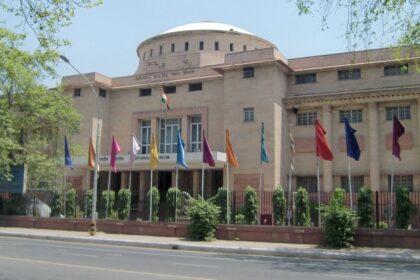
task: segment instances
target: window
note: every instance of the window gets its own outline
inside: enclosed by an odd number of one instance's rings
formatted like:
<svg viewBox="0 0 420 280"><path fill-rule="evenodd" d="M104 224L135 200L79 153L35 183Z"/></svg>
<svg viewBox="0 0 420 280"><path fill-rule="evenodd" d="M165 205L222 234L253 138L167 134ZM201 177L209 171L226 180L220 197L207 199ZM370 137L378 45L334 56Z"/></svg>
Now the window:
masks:
<svg viewBox="0 0 420 280"><path fill-rule="evenodd" d="M410 191L408 192L413 192L413 175L394 175L394 182L393 191L395 192L398 188L405 187ZM391 191L391 175L388 175L388 190Z"/></svg>
<svg viewBox="0 0 420 280"><path fill-rule="evenodd" d="M342 70L338 70L338 80L350 80L361 79L361 69L359 68L355 69L350 69Z"/></svg>
<svg viewBox="0 0 420 280"><path fill-rule="evenodd" d="M181 123L180 119L176 118L177 119L161 119L160 126L160 152L163 153L176 153L177 151L178 131L180 128L180 123Z"/></svg>
<svg viewBox="0 0 420 280"><path fill-rule="evenodd" d="M146 52L144 52L143 55L143 61L144 61L146 56Z"/></svg>
<svg viewBox="0 0 420 280"><path fill-rule="evenodd" d="M159 47L159 55L162 55L163 51L163 47L161 44Z"/></svg>
<svg viewBox="0 0 420 280"><path fill-rule="evenodd" d="M351 110L341 110L339 111L340 123L344 123L344 118L347 118L350 123L359 123L363 122L363 114L362 109L355 109Z"/></svg>
<svg viewBox="0 0 420 280"><path fill-rule="evenodd" d="M203 50L204 48L204 41L200 41L199 44L199 50Z"/></svg>
<svg viewBox="0 0 420 280"><path fill-rule="evenodd" d="M296 120L296 124L297 126L312 125L314 124L316 119L317 119L317 112L304 112L300 113L297 113Z"/></svg>
<svg viewBox="0 0 420 280"><path fill-rule="evenodd" d="M243 78L250 78L254 77L254 69L253 67L249 67L247 68L243 68Z"/></svg>
<svg viewBox="0 0 420 280"><path fill-rule="evenodd" d="M139 89L139 97L151 96L151 88L141 88L143 89Z"/></svg>
<svg viewBox="0 0 420 280"><path fill-rule="evenodd" d="M201 82L199 83L190 83L189 85L189 89L190 93L192 91L201 91L202 89L202 84Z"/></svg>
<svg viewBox="0 0 420 280"><path fill-rule="evenodd" d="M315 176L297 176L296 179L297 179L297 183L296 188L301 187L305 188L308 192L313 193L317 192L317 177Z"/></svg>
<svg viewBox="0 0 420 280"><path fill-rule="evenodd" d="M300 74L295 76L295 80L296 84L303 84L312 83L316 83L316 73L311 73L309 74Z"/></svg>
<svg viewBox="0 0 420 280"><path fill-rule="evenodd" d="M352 192L358 192L361 187L364 186L364 176L351 176L352 190ZM341 176L341 187L347 192L349 192L349 183L348 176Z"/></svg>
<svg viewBox="0 0 420 280"><path fill-rule="evenodd" d="M243 51L247 51L247 46L245 45L243 45Z"/></svg>
<svg viewBox="0 0 420 280"><path fill-rule="evenodd" d="M106 98L107 92L105 89L100 88L99 91L99 96L105 98Z"/></svg>
<svg viewBox="0 0 420 280"><path fill-rule="evenodd" d="M245 108L243 109L244 117L244 122L253 122L254 120L254 108L252 107L247 107L249 108Z"/></svg>
<svg viewBox="0 0 420 280"><path fill-rule="evenodd" d="M174 52L175 50L175 45L173 42L171 45L171 52Z"/></svg>
<svg viewBox="0 0 420 280"><path fill-rule="evenodd" d="M75 88L74 90L73 97L80 97L81 95L81 88Z"/></svg>
<svg viewBox="0 0 420 280"><path fill-rule="evenodd" d="M189 42L185 42L184 50L187 51L189 50Z"/></svg>
<svg viewBox="0 0 420 280"><path fill-rule="evenodd" d="M176 86L164 86L163 89L165 94L172 94L176 93Z"/></svg>
<svg viewBox="0 0 420 280"><path fill-rule="evenodd" d="M190 120L190 151L193 152L200 152L201 150L201 116L192 116Z"/></svg>
<svg viewBox="0 0 420 280"><path fill-rule="evenodd" d="M392 76L399 75L408 74L408 64L396 64L392 65L388 65L384 66L384 76Z"/></svg>
<svg viewBox="0 0 420 280"><path fill-rule="evenodd" d="M150 49L150 55L148 56L152 57L153 55L153 49Z"/></svg>
<svg viewBox="0 0 420 280"><path fill-rule="evenodd" d="M214 49L218 51L219 49L219 43L217 40L214 44Z"/></svg>
<svg viewBox="0 0 420 280"><path fill-rule="evenodd" d="M393 117L396 116L400 120L406 120L411 119L411 113L410 106L402 106L398 107L387 107L386 110L386 120L393 120Z"/></svg>
<svg viewBox="0 0 420 280"><path fill-rule="evenodd" d="M151 121L149 120L145 121L142 121L141 124L141 137L140 135L141 143L141 154L149 154L150 152L150 146L151 128Z"/></svg>
<svg viewBox="0 0 420 280"><path fill-rule="evenodd" d="M229 47L230 51L234 51L234 44L232 43L230 43Z"/></svg>

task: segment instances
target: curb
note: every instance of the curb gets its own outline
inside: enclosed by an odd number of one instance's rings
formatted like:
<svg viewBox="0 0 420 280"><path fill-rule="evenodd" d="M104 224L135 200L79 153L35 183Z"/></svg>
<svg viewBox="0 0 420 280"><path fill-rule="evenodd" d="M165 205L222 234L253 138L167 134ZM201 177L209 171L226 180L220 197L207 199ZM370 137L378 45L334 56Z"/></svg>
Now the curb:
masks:
<svg viewBox="0 0 420 280"><path fill-rule="evenodd" d="M198 245L185 242L156 242L133 240L116 240L103 238L87 237L78 237L42 234L35 234L8 232L0 232L0 236L43 240L47 240L108 245L127 246L145 248L207 252L233 254L281 257L304 258L315 259L338 260L373 262L395 263L416 264L420 264L420 255L412 255L405 253L387 253L355 252L346 252L329 249L301 249L279 248L275 249L267 248L254 248L234 246L227 246L200 244Z"/></svg>

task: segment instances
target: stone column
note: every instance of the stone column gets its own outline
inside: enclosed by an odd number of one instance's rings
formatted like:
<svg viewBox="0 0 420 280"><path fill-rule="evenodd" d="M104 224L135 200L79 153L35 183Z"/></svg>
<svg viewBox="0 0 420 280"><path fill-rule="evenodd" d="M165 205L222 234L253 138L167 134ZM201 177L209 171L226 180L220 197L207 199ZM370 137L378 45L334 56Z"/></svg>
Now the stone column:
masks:
<svg viewBox="0 0 420 280"><path fill-rule="evenodd" d="M195 196L200 193L201 185L201 170L193 170L193 194L190 195Z"/></svg>
<svg viewBox="0 0 420 280"><path fill-rule="evenodd" d="M326 137L327 141L330 146L331 150L332 148L332 117L331 106L329 105L323 105L322 108L322 125L324 128L326 132ZM322 179L323 177L322 186L322 191L326 192L330 192L333 190L332 169L332 163L331 161L321 160L322 162Z"/></svg>
<svg viewBox="0 0 420 280"><path fill-rule="evenodd" d="M380 191L380 170L379 147L379 132L378 125L379 127L378 114L378 104L375 102L370 102L368 105L368 121L369 119L368 128L369 150L369 159L370 181L370 187L372 191Z"/></svg>

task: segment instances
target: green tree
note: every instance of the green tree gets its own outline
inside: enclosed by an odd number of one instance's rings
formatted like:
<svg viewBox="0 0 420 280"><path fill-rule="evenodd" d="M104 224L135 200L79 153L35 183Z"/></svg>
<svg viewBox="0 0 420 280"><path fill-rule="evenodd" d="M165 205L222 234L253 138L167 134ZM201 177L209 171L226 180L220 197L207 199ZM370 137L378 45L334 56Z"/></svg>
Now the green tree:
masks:
<svg viewBox="0 0 420 280"><path fill-rule="evenodd" d="M51 211L50 216L53 217L59 217L62 212L61 213L63 206L63 199L62 192L58 191L57 189L53 189L51 195L51 205L50 203Z"/></svg>
<svg viewBox="0 0 420 280"><path fill-rule="evenodd" d="M167 209L166 214L166 220L170 222L174 222L175 220L175 210L179 219L182 204L182 200L181 191L174 187L170 187L172 188L169 188L166 194Z"/></svg>
<svg viewBox="0 0 420 280"><path fill-rule="evenodd" d="M73 188L66 192L66 203L65 201L66 212L65 214L67 218L75 218L76 216L76 209L77 205L76 196L76 190Z"/></svg>
<svg viewBox="0 0 420 280"><path fill-rule="evenodd" d="M131 191L128 189L120 189L117 195L116 204L116 209L119 221L120 220L128 220L130 212L131 202Z"/></svg>
<svg viewBox="0 0 420 280"><path fill-rule="evenodd" d="M295 218L295 224L298 226L306 226L304 227L310 226L310 205L308 193L306 189L301 187L299 187L296 193L295 202L296 207Z"/></svg>
<svg viewBox="0 0 420 280"><path fill-rule="evenodd" d="M373 210L372 191L368 188L364 186L359 190L357 209L358 217L359 221L358 226L362 228L369 228L373 227L373 218L372 216Z"/></svg>
<svg viewBox="0 0 420 280"><path fill-rule="evenodd" d="M153 186L152 189L152 221L158 221L159 219L158 213L159 211L160 196L159 191L156 186ZM150 216L150 197L151 195L150 188L146 195L146 209L148 220Z"/></svg>
<svg viewBox="0 0 420 280"><path fill-rule="evenodd" d="M272 200L274 219L274 224L277 225L284 225L285 216L286 210L286 201L283 188L282 186L277 186L274 190L273 197L272 195Z"/></svg>
<svg viewBox="0 0 420 280"><path fill-rule="evenodd" d="M411 205L409 192L407 188L406 187L402 187L397 189L396 194L396 224L398 229L407 229L409 225L411 212Z"/></svg>
<svg viewBox="0 0 420 280"><path fill-rule="evenodd" d="M204 240L211 241L215 236L216 226L218 222L218 218L220 214L220 208L209 202L204 200L198 200L188 209L188 215L191 221L189 227L188 226L190 236L194 239L199 240Z"/></svg>
<svg viewBox="0 0 420 280"><path fill-rule="evenodd" d="M244 213L245 222L248 224L255 224L256 222L256 218L258 210L258 201L257 194L254 188L250 186L247 186L245 190L245 199L243 211Z"/></svg>

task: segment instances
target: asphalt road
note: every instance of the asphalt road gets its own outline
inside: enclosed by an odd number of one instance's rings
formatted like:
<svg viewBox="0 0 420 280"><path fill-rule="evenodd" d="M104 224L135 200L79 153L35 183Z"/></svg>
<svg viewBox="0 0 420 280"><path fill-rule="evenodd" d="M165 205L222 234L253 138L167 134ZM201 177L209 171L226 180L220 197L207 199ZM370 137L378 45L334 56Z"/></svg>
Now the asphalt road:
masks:
<svg viewBox="0 0 420 280"><path fill-rule="evenodd" d="M256 256L220 254L200 252L190 252L174 250L164 250L102 245L87 244L15 238L0 237L0 280L47 279L61 280L90 279L143 279L147 280L164 279L196 280L213 279L228 279L249 280L263 279L312 280L325 279L356 280L365 279L369 280L392 279L416 280L420 279L420 267L415 265L341 261Z"/></svg>

